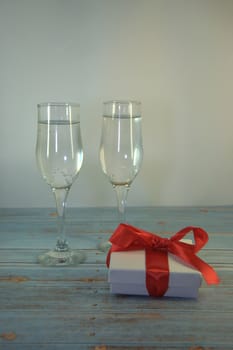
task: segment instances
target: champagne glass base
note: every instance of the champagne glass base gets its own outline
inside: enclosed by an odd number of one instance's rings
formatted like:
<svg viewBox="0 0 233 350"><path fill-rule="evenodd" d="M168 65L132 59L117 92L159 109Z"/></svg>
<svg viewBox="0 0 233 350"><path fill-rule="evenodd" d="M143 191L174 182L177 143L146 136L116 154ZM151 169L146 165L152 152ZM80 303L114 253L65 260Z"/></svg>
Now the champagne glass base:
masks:
<svg viewBox="0 0 233 350"><path fill-rule="evenodd" d="M84 253L78 250L72 250L68 249L67 251L58 251L54 249L43 254L38 257L38 261L41 265L46 266L54 266L58 267L69 266L76 266L85 261L86 257Z"/></svg>
<svg viewBox="0 0 233 350"><path fill-rule="evenodd" d="M99 248L97 249L103 252L108 252L111 247L111 243L108 241L103 241L101 242L100 242L97 248Z"/></svg>

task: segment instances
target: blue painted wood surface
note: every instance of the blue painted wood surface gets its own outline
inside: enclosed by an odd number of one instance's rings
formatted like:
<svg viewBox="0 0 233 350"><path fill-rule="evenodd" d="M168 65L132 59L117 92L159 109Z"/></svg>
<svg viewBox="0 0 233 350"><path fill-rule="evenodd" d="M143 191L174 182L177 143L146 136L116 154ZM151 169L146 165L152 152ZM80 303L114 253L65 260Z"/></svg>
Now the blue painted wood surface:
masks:
<svg viewBox="0 0 233 350"><path fill-rule="evenodd" d="M209 234L209 242L199 255L215 268L221 279L221 285L209 287L203 282L197 300L110 295L107 280L107 269L105 265L105 254L98 251L97 246L101 240L106 240L117 226L116 210L112 208L67 208L67 236L72 247L81 249L87 253L87 261L78 267L49 268L41 267L37 262L37 256L45 250L54 246L56 238L56 217L53 209L0 209L0 349L32 350L43 349L65 349L69 350L80 349L104 350L109 349L155 349L216 350L233 349L233 207L197 207L193 208L167 207L129 208L127 212L127 222L165 237L169 237L183 227L190 225L203 227Z"/></svg>

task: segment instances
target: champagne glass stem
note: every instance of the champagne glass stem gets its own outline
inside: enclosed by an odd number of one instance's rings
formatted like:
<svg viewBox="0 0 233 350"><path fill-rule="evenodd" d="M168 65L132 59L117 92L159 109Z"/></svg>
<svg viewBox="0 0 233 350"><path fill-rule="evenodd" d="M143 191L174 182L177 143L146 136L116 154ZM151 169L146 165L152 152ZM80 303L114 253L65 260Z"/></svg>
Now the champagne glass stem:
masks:
<svg viewBox="0 0 233 350"><path fill-rule="evenodd" d="M129 185L113 185L113 187L115 191L117 199L118 215L118 222L121 223L125 223L126 221L126 212L127 198L129 189ZM103 252L107 252L111 247L111 243L108 241L103 241L98 245L98 249Z"/></svg>
<svg viewBox="0 0 233 350"><path fill-rule="evenodd" d="M60 189L54 188L53 191L55 197L57 212L58 232L58 238L55 250L60 252L69 250L68 244L66 240L65 225L65 215L66 203L69 191L69 188L64 188Z"/></svg>
<svg viewBox="0 0 233 350"><path fill-rule="evenodd" d="M127 185L115 185L113 186L114 188L116 193L118 208L119 222L120 222L124 223L126 220L126 211L127 199L129 188L129 186Z"/></svg>

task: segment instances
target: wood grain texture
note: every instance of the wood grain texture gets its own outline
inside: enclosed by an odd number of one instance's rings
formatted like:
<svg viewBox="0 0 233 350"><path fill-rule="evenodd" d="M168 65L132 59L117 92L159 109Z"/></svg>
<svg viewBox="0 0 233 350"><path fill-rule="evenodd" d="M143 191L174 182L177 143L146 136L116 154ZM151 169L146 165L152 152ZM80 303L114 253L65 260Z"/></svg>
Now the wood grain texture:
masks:
<svg viewBox="0 0 233 350"><path fill-rule="evenodd" d="M133 296L110 295L107 279L107 269L105 265L105 254L98 251L97 246L102 239L106 240L117 226L115 208L69 208L67 215L67 233L71 246L84 250L87 256L85 263L75 268L45 268L37 264L37 256L46 249L53 247L56 239L56 217L53 209L0 209L0 349L9 350L65 349L69 350L80 349L91 349L96 350L117 349L216 350L233 349L233 207L159 208L128 208L127 222L165 237L169 237L180 229L188 225L201 226L209 233L209 242L199 255L216 269L221 279L221 285L209 287L203 282L197 300L173 298L157 298Z"/></svg>

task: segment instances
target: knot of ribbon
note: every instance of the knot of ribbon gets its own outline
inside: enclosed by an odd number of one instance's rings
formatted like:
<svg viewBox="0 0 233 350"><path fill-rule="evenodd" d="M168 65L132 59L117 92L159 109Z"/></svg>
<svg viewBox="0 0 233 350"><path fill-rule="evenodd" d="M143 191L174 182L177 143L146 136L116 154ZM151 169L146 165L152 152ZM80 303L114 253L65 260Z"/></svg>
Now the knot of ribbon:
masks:
<svg viewBox="0 0 233 350"><path fill-rule="evenodd" d="M106 263L109 268L110 262L110 257L112 252L121 251L145 250L146 256L146 286L150 295L157 296L161 296L165 294L168 288L169 277L168 254L169 253L173 254L181 259L186 263L190 265L197 270L200 271L203 277L208 284L219 284L219 279L213 268L197 256L196 254L208 241L208 233L202 229L203 228L190 226L184 228L168 239L127 224L120 224L116 229L110 239L112 245L108 253L106 260ZM180 241L184 236L193 231L194 244L190 244Z"/></svg>
<svg viewBox="0 0 233 350"><path fill-rule="evenodd" d="M159 239L156 235L155 237L152 238L151 243L151 247L154 249L163 249L168 250L170 241L168 240L170 239L160 237Z"/></svg>

